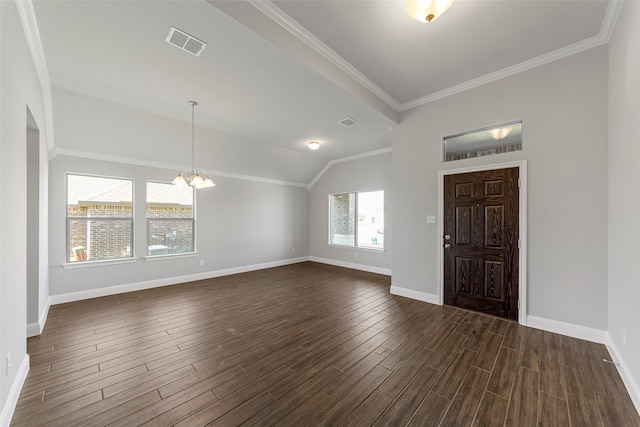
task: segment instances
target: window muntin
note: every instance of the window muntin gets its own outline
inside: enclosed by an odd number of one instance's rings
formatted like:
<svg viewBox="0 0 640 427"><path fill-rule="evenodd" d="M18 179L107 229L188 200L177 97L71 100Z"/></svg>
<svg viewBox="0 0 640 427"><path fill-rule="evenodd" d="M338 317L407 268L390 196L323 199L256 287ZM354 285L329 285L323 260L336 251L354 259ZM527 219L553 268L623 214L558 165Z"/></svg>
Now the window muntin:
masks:
<svg viewBox="0 0 640 427"><path fill-rule="evenodd" d="M149 181L147 185L146 206L147 228L147 256L153 256L175 254L190 253L195 251L194 203L194 190L190 187L181 187L168 183L153 182Z"/></svg>
<svg viewBox="0 0 640 427"><path fill-rule="evenodd" d="M330 231L329 244L380 250L384 250L384 191L375 191L371 192L330 194Z"/></svg>
<svg viewBox="0 0 640 427"><path fill-rule="evenodd" d="M67 251L66 262L70 263L128 258L133 257L133 180L127 179L71 174L67 174Z"/></svg>

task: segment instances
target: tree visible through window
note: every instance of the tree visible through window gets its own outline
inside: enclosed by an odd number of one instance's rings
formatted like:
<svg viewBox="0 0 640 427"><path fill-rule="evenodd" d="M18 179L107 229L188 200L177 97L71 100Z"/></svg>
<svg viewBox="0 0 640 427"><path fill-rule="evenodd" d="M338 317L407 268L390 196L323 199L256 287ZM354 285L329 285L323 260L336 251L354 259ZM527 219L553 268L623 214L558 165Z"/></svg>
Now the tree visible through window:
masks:
<svg viewBox="0 0 640 427"><path fill-rule="evenodd" d="M133 191L133 181L129 179L109 178L93 176L67 174L67 262L77 262L114 259L132 257L133 217L132 213Z"/></svg>
<svg viewBox="0 0 640 427"><path fill-rule="evenodd" d="M180 187L169 183L147 182L147 195L146 204L148 256L194 252L194 225L193 192L192 187Z"/></svg>
<svg viewBox="0 0 640 427"><path fill-rule="evenodd" d="M330 195L330 244L377 249L384 249L384 191L374 191L372 192L346 193Z"/></svg>

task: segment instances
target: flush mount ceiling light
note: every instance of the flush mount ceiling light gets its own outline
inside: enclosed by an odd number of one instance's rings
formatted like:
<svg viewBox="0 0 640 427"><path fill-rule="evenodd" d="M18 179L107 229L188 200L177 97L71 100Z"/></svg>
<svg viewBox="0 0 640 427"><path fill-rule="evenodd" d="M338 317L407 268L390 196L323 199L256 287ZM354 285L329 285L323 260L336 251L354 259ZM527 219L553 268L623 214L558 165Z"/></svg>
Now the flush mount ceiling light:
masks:
<svg viewBox="0 0 640 427"><path fill-rule="evenodd" d="M418 21L426 23L427 22L432 22L445 12L452 4L454 0L407 0L407 12L410 17Z"/></svg>
<svg viewBox="0 0 640 427"><path fill-rule="evenodd" d="M497 141L502 140L508 136L510 132L510 128L506 127L504 128L499 128L493 129L489 131L493 139Z"/></svg>
<svg viewBox="0 0 640 427"><path fill-rule="evenodd" d="M311 150L316 150L320 147L320 143L317 141L312 141L308 143L308 148Z"/></svg>
<svg viewBox="0 0 640 427"><path fill-rule="evenodd" d="M184 187L190 186L196 189L214 187L215 183L206 175L200 172L195 169L195 142L194 133L195 129L194 120L194 108L199 104L195 101L188 101L192 108L192 166L191 171L181 170L172 182L173 185Z"/></svg>

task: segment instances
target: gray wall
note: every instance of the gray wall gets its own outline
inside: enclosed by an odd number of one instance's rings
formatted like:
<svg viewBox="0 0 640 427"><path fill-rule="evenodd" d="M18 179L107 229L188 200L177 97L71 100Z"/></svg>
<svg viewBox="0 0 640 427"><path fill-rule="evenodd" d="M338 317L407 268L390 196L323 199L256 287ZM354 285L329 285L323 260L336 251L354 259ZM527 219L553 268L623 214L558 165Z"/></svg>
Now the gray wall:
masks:
<svg viewBox="0 0 640 427"><path fill-rule="evenodd" d="M214 176L217 187L196 191L196 234L197 256L172 258L145 262L146 248L145 197L147 180L171 182L177 170L156 168L68 156L57 156L50 164L50 284L52 296L116 286L158 281L180 282L184 276L214 274L223 270L277 262L308 255L308 197L306 188ZM137 260L133 263L64 269L66 236L64 226L66 209L65 172L83 173L134 179L134 254Z"/></svg>
<svg viewBox="0 0 640 427"><path fill-rule="evenodd" d="M207 172L224 171L222 175L211 175L217 187L196 191L196 234L197 256L146 262L145 180L170 182L180 168L191 168L191 128L190 124L55 87L53 92L57 155L50 163L50 284L52 297L70 293L87 291L122 285L179 281L188 276L213 274L225 270L284 261L308 255L308 196L306 186L288 181L284 178L300 179L308 172L296 170L301 154L287 150L266 147L196 126L196 167ZM135 263L64 269L65 253L65 172L93 174L134 179ZM278 174L290 164L291 175ZM186 120L190 118L189 105L185 102ZM176 141L185 143L180 150L176 150ZM277 160L265 162L265 158Z"/></svg>
<svg viewBox="0 0 640 427"><path fill-rule="evenodd" d="M134 159L143 164L191 168L191 108L186 101L176 100L184 105L184 121L179 121L145 111L53 86L53 107L55 124L56 148L59 152L86 153L103 158L111 157L129 160ZM195 110L195 141L196 167L208 171L218 171L233 175L242 174L282 181L308 184L327 162L310 151L304 153L264 144L199 126L198 117L198 106Z"/></svg>
<svg viewBox="0 0 640 427"><path fill-rule="evenodd" d="M636 406L640 408L640 283L638 272L638 262L640 258L640 169L638 162L640 153L640 2L626 1L623 6L614 35L610 44L609 93L609 263L608 315L610 338L619 353L619 357L635 383ZM623 339L623 330L627 331L626 344Z"/></svg>
<svg viewBox="0 0 640 427"><path fill-rule="evenodd" d="M437 280L437 250L441 240L435 224L427 224L425 216L438 213L437 171L526 159L528 164L528 315L603 330L607 327L607 47L599 47L429 104L405 113L393 133L393 278L393 286L436 295L440 294L441 287ZM445 163L441 161L441 142L443 136L513 120L523 119L524 151Z"/></svg>
<svg viewBox="0 0 640 427"><path fill-rule="evenodd" d="M393 234L391 225L392 215L396 210L392 200L391 181L391 152L336 163L331 165L310 190L309 196L310 240L310 256L327 260L338 265L351 265L356 264L357 268L389 274L391 267L391 253ZM385 248L383 252L370 250L332 246L328 245L329 209L329 194L351 192L377 191L375 190L385 190Z"/></svg>
<svg viewBox="0 0 640 427"><path fill-rule="evenodd" d="M31 112L35 123L40 130L39 154L41 159L39 189L46 188L47 173L46 130L44 126L44 113L41 87L28 48L15 4L11 2L0 2L1 56L0 87L1 96L0 113L0 272L0 360L2 368L0 375L0 424L6 421L9 414L8 398L17 399L15 394L10 396L10 392L19 392L19 372L21 364L27 360L26 349L27 264L26 257L28 252L27 237L27 109ZM39 269L39 292L37 306L43 308L46 303L47 284L46 280L47 264L46 191L41 191L38 203L41 213L39 234L41 239L38 251L30 253L40 257L34 267ZM7 375L5 369L5 357L11 352L12 365Z"/></svg>

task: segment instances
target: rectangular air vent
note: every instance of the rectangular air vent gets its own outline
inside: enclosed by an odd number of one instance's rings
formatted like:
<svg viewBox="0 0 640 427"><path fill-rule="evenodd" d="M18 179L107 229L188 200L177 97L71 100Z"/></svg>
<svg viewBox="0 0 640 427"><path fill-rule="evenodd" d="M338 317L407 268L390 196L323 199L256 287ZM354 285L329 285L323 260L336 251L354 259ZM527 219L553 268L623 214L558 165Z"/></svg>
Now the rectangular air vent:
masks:
<svg viewBox="0 0 640 427"><path fill-rule="evenodd" d="M165 41L175 46L196 56L199 56L206 46L206 43L172 26L167 37L166 37Z"/></svg>
<svg viewBox="0 0 640 427"><path fill-rule="evenodd" d="M350 127L358 124L359 122L356 120L349 117L339 121L338 123L346 127Z"/></svg>

